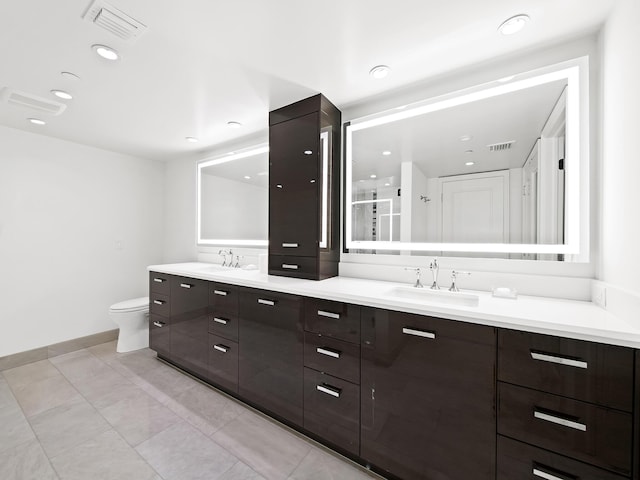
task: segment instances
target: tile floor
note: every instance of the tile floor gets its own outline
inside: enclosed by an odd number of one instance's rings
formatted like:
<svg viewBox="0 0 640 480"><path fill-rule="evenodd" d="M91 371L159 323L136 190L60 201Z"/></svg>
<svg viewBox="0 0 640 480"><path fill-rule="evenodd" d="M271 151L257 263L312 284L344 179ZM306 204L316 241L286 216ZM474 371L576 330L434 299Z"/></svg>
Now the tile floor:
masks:
<svg viewBox="0 0 640 480"><path fill-rule="evenodd" d="M147 349L125 354L115 353L115 341L4 371L0 376L0 480L112 480L121 479L144 480L258 480L262 479L329 480L370 480L377 477L220 393L173 369L155 358L155 353Z"/></svg>

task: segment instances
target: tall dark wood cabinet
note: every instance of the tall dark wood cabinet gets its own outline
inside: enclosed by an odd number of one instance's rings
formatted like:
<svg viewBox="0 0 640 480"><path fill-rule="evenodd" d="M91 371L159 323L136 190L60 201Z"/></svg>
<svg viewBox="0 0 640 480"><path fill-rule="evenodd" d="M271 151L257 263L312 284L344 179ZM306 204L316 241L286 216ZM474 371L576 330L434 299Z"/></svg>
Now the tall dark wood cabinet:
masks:
<svg viewBox="0 0 640 480"><path fill-rule="evenodd" d="M319 94L269 113L269 142L270 146L269 163L269 274L317 280L338 275L339 247L340 137L341 112L322 95Z"/></svg>
<svg viewBox="0 0 640 480"><path fill-rule="evenodd" d="M496 438L495 386L496 333L494 328L412 314L362 307L361 386L361 457L376 467L405 480L424 480L428 479L457 480L462 479L495 480Z"/></svg>

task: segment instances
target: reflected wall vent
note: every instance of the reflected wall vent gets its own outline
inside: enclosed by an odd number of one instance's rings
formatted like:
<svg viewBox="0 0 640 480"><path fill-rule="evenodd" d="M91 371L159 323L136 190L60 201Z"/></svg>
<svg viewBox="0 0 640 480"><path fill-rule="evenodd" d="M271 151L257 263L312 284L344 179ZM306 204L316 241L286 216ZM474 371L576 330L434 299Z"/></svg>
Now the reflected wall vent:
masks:
<svg viewBox="0 0 640 480"><path fill-rule="evenodd" d="M3 103L24 107L27 107L42 113L46 113L52 115L59 115L66 109L66 105L62 103L28 93L15 90L8 87L0 88L0 98Z"/></svg>
<svg viewBox="0 0 640 480"><path fill-rule="evenodd" d="M119 38L130 43L134 41L146 31L147 27L143 24L110 4L102 0L94 0L90 5L83 16L83 18L108 31Z"/></svg>
<svg viewBox="0 0 640 480"><path fill-rule="evenodd" d="M499 143L487 145L487 148L489 148L489 151L492 152L502 151L511 149L512 147L515 142L515 139L514 141L510 141Z"/></svg>

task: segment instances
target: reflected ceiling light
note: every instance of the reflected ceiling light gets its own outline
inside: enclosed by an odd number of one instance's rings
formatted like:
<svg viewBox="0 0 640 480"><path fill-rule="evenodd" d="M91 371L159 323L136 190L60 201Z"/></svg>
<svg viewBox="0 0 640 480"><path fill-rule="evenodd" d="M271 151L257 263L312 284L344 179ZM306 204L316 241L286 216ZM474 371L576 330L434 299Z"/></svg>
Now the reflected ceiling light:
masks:
<svg viewBox="0 0 640 480"><path fill-rule="evenodd" d="M235 121L230 121L226 123L229 128L239 128L243 125L239 122Z"/></svg>
<svg viewBox="0 0 640 480"><path fill-rule="evenodd" d="M80 77L77 75L71 72L66 71L62 71L61 74L62 77L73 80L80 80Z"/></svg>
<svg viewBox="0 0 640 480"><path fill-rule="evenodd" d="M198 138L195 137L189 137L191 136L185 137L185 139L187 142L193 143L197 143L199 141Z"/></svg>
<svg viewBox="0 0 640 480"><path fill-rule="evenodd" d="M247 175L245 175L244 178L245 179L249 180L250 178L251 180L251 177Z"/></svg>
<svg viewBox="0 0 640 480"><path fill-rule="evenodd" d="M260 176L263 176L268 175L268 171L262 171L264 172L260 172L256 175Z"/></svg>
<svg viewBox="0 0 640 480"><path fill-rule="evenodd" d="M119 54L115 50L110 47L104 45L96 44L91 47L99 56L110 61L114 61L119 59Z"/></svg>
<svg viewBox="0 0 640 480"><path fill-rule="evenodd" d="M312 155L313 152L310 150L305 150L303 153L306 155Z"/></svg>
<svg viewBox="0 0 640 480"><path fill-rule="evenodd" d="M472 138L472 136L470 135L463 135L459 137L459 140L462 142L470 141Z"/></svg>
<svg viewBox="0 0 640 480"><path fill-rule="evenodd" d="M377 178L377 175L373 174L372 175L371 173L370 178L373 179Z"/></svg>
<svg viewBox="0 0 640 480"><path fill-rule="evenodd" d="M391 155L391 151L386 150L382 152L382 155L387 156Z"/></svg>
<svg viewBox="0 0 640 480"><path fill-rule="evenodd" d="M65 91L61 90L53 89L55 90L51 90L51 93L57 97L66 100L70 100L74 97L72 95Z"/></svg>
<svg viewBox="0 0 640 480"><path fill-rule="evenodd" d="M389 67L385 65L379 65L372 68L369 73L373 78L377 79L381 79L387 76L390 71Z"/></svg>
<svg viewBox="0 0 640 480"><path fill-rule="evenodd" d="M390 183L385 183L384 186L386 186L386 187L390 186Z"/></svg>
<svg viewBox="0 0 640 480"><path fill-rule="evenodd" d="M511 75L498 79L497 81L501 83L505 83L510 81L514 79L515 77L515 75Z"/></svg>
<svg viewBox="0 0 640 480"><path fill-rule="evenodd" d="M516 33L522 30L530 19L528 15L524 14L520 14L510 18L505 21L499 26L498 31L503 35L511 35Z"/></svg>
<svg viewBox="0 0 640 480"><path fill-rule="evenodd" d="M466 167L467 166L471 166L475 164L475 162L471 161L467 161L469 162L465 162Z"/></svg>
<svg viewBox="0 0 640 480"><path fill-rule="evenodd" d="M28 118L28 121L33 124L38 125L45 125L46 123L46 122L40 119L36 118Z"/></svg>

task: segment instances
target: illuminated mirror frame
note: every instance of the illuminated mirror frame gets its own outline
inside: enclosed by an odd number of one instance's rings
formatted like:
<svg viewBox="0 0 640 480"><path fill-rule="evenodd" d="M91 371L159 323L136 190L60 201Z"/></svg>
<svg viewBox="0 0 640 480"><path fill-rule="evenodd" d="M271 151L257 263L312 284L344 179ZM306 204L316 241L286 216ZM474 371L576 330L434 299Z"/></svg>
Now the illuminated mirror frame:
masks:
<svg viewBox="0 0 640 480"><path fill-rule="evenodd" d="M201 214L202 210L201 199L201 190L202 170L207 167L211 166L239 160L249 157L269 152L269 148L267 144L262 144L253 146L235 153L217 157L201 161L197 164L197 182L196 232L197 244L203 246L213 246L217 245L234 246L243 246L266 247L268 244L268 240L258 239L208 239L202 238Z"/></svg>
<svg viewBox="0 0 640 480"><path fill-rule="evenodd" d="M365 250L491 253L569 254L572 261L588 261L589 250L589 78L588 58L586 56L516 75L512 81L503 83L498 80L450 94L436 97L422 102L353 120L345 125L345 249ZM561 79L567 79L566 132L565 167L567 172L565 187L565 206L566 210L564 244L457 243L369 241L358 241L352 239L352 186L353 132L445 109L555 81Z"/></svg>

